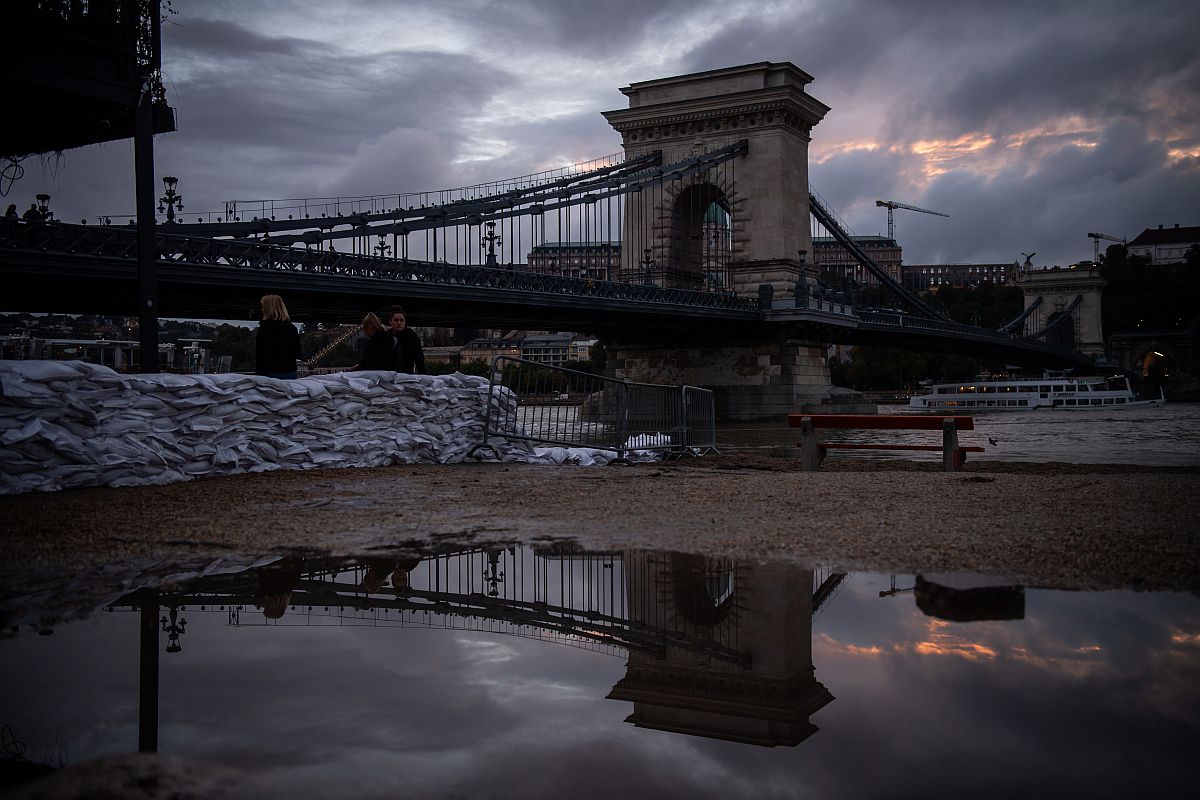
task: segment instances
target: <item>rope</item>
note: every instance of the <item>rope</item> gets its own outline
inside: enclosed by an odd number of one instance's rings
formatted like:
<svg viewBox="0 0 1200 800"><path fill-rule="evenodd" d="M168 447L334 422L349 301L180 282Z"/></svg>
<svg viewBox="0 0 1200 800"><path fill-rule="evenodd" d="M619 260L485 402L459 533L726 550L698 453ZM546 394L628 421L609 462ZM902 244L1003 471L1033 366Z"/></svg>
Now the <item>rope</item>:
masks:
<svg viewBox="0 0 1200 800"><path fill-rule="evenodd" d="M6 162L0 170L0 197L7 196L13 184L24 176L24 169L20 162L25 158L23 157L19 158L15 157L5 157Z"/></svg>
<svg viewBox="0 0 1200 800"><path fill-rule="evenodd" d="M16 738L9 724L4 724L0 729L0 747L2 747L4 755L9 759L22 762L27 761L25 754L27 750L26 744Z"/></svg>

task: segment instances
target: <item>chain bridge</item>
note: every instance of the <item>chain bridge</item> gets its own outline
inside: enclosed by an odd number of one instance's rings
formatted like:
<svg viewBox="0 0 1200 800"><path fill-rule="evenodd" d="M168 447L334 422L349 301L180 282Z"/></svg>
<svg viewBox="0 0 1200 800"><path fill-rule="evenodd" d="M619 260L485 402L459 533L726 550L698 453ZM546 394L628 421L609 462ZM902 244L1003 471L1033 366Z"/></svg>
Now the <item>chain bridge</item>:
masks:
<svg viewBox="0 0 1200 800"><path fill-rule="evenodd" d="M228 201L222 210L187 217L168 191L166 221L153 229L153 297L147 297L135 222L101 216L99 225L7 221L0 231L0 267L12 310L134 314L155 303L158 316L223 319L252 318L262 293L280 293L298 321L347 322L366 312L400 301L417 325L573 330L598 334L610 349L619 377L723 387L722 413L739 418L795 409L797 401L829 399L825 348L828 343L870 344L961 353L1030 366L1077 366L1091 363L1060 330L1078 326L1082 295L1045 321L1028 311L997 331L955 323L904 286L857 245L850 229L808 185L807 147L813 128L829 109L804 91L813 78L789 63L761 63L633 84L622 89L630 106L604 115L623 140L623 153L567 167L468 187L415 193L351 197ZM852 259L839 273L821 272L811 258L814 233L834 238Z"/></svg>

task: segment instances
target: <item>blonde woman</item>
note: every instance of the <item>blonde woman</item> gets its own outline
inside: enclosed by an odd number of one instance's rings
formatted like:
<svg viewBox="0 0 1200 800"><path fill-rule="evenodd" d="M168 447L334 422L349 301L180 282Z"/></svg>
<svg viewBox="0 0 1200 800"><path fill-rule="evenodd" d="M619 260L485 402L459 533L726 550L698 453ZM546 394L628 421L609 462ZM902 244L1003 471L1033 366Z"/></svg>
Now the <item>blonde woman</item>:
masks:
<svg viewBox="0 0 1200 800"><path fill-rule="evenodd" d="M362 322L362 332L368 338L360 364L353 368L357 370L379 370L396 371L398 346L392 332L384 327L378 316L373 313L367 313Z"/></svg>
<svg viewBox="0 0 1200 800"><path fill-rule="evenodd" d="M287 309L281 297L273 294L261 297L262 319L256 334L256 374L279 379L293 379L297 377L296 361L303 360L298 332L291 322Z"/></svg>

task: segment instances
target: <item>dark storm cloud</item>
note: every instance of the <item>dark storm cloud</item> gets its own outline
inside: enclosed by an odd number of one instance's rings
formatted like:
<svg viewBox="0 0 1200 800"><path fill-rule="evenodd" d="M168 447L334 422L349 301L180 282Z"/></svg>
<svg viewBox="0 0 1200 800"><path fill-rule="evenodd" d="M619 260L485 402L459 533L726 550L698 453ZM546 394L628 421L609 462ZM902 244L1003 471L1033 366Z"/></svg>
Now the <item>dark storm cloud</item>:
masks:
<svg viewBox="0 0 1200 800"><path fill-rule="evenodd" d="M1181 218L1198 207L1200 172L1193 154L1200 141L1200 55L1188 37L1171 33L1195 29L1200 17L1192 4L1163 1L1129 10L1125 4L1019 3L925 3L879 4L856 1L759 16L744 14L687 53L686 68L697 70L763 59L792 61L816 77L810 91L833 109L814 131L813 183L860 233L886 233L886 213L874 208L874 199L892 199L954 213L951 220L897 212L897 232L909 263L1012 260L1019 251L1037 250L1048 263L1068 263L1091 255L1086 232L1097 229L1132 238L1147 225L1198 222ZM858 139L876 148L839 151L840 144Z"/></svg>
<svg viewBox="0 0 1200 800"><path fill-rule="evenodd" d="M498 0L486 4L485 10L474 18L493 28L497 35L522 40L530 46L572 52L580 52L598 56L612 56L654 38L667 38L671 30L706 8L707 3L684 0L656 0L652 4L639 0L535 0L519 4Z"/></svg>
<svg viewBox="0 0 1200 800"><path fill-rule="evenodd" d="M450 161L462 139L461 122L485 103L491 94L514 80L507 72L469 57L429 51L386 51L378 53L353 53L317 42L263 37L230 24L200 21L198 34L182 35L175 57L188 78L176 87L184 110L180 124L190 140L212 147L238 147L245 153L244 163L234 165L234 174L241 173L246 190L258 196L283 191L332 194L386 192L436 179L431 167ZM213 60L207 46L212 34L231 31L239 43L231 57ZM387 139L397 157L384 164L360 164L358 155ZM373 187L346 179L373 170ZM257 40L272 57L260 58Z"/></svg>
<svg viewBox="0 0 1200 800"><path fill-rule="evenodd" d="M165 73L170 101L177 107L178 132L157 137L157 172L179 176L189 212L220 209L223 200L395 192L409 187L438 188L452 178L449 167L463 141L462 121L477 113L493 93L514 81L504 70L469 57L429 51L350 52L318 41L262 35L231 22L189 18L165 29ZM60 179L70 182L70 192L55 197L60 218L126 213L133 209L132 177L120 150L131 150L125 142L98 148L86 148L66 154ZM90 176L101 172L109 177L97 192L89 189Z"/></svg>
<svg viewBox="0 0 1200 800"><path fill-rule="evenodd" d="M812 177L817 187L859 233L885 232L886 218L873 200L889 199L953 211L951 220L897 212L906 261L1007 260L1034 248L1050 262L1066 263L1089 255L1088 229L1129 236L1159 222L1192 224L1200 170L1200 59L1187 34L1200 20L1190 3L1162 0L1129 8L1125 3L1013 2L839 2L762 4L670 1L644 5L635 0L508 3L464 0L433 5L365 0L335 4L297 1L286 5L180 1L163 32L168 96L179 112L179 132L158 138L158 173L179 176L190 212L220 207L221 200L421 191L502 179L616 151L620 143L599 113L625 104L616 89L631 82L752 62L789 60L816 77L809 91L833 109L814 131ZM33 166L17 194L49 191L63 220L133 210L132 149L123 142L69 152L56 172Z"/></svg>

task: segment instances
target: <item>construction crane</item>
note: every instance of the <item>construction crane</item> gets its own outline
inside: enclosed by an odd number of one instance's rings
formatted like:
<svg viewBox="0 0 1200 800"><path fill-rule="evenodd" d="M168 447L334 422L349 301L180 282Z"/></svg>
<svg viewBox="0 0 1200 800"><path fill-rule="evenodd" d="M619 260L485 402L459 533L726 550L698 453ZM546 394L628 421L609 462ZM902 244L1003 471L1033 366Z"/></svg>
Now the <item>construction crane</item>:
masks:
<svg viewBox="0 0 1200 800"><path fill-rule="evenodd" d="M894 222L893 213L895 209L903 209L945 217L950 217L947 214L888 200L876 200L876 207L886 207L888 210L888 237L894 240Z"/></svg>
<svg viewBox="0 0 1200 800"><path fill-rule="evenodd" d="M1094 240L1094 263L1099 263L1100 247L1099 243L1101 239L1123 244L1126 244L1126 239L1097 232L1090 232L1086 235Z"/></svg>

